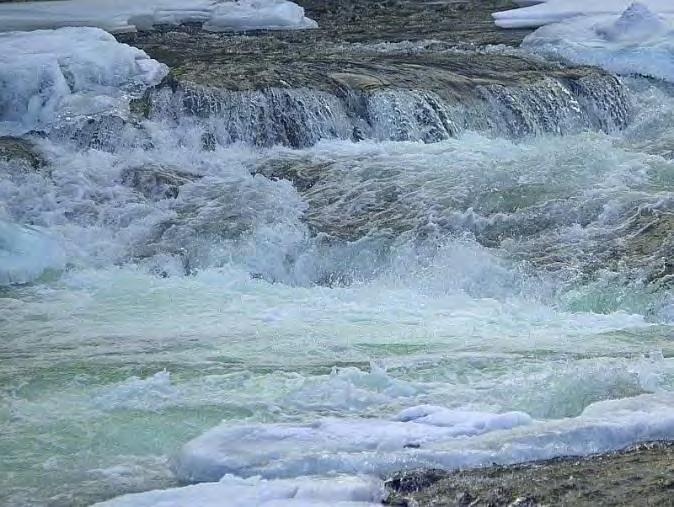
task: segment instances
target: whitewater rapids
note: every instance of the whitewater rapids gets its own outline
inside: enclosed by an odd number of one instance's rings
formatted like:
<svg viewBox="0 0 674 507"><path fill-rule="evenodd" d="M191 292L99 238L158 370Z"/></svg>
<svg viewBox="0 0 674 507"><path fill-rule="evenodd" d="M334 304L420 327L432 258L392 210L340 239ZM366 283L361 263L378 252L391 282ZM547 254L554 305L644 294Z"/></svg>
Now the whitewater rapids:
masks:
<svg viewBox="0 0 674 507"><path fill-rule="evenodd" d="M0 157L0 450L0 503L19 506L107 504L111 506L212 505L318 505L340 499L346 505L367 505L383 500L382 477L410 466L478 466L609 450L644 440L674 437L674 379L673 304L664 250L651 251L648 233L663 231L656 245L667 248L667 223L674 207L674 93L667 83L635 78L601 90L600 103L612 100L626 119L624 126L571 128L562 135L542 130L515 136L468 129L426 144L413 137L417 125L401 113L395 127L359 142L333 136L296 148L209 137L215 119L181 112L133 119L129 101L163 76L164 67L95 29L68 29L110 51L111 72L91 72L87 52L69 51L61 58L38 51L27 53L48 63L42 75L16 75L15 110L0 109L5 133L24 136L45 164L37 168L18 158ZM545 93L517 97L540 113ZM48 83L59 95L54 102L39 100ZM313 96L297 94L309 117ZM119 135L97 137L99 127Z"/></svg>

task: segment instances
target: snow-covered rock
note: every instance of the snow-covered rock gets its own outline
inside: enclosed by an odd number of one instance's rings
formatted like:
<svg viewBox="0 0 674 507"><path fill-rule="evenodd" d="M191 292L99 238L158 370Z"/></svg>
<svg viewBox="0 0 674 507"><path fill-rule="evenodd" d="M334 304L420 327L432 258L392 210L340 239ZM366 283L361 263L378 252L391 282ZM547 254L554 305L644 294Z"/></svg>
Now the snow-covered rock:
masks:
<svg viewBox="0 0 674 507"><path fill-rule="evenodd" d="M234 426L226 424L216 427L186 444L176 462L176 472L181 479L187 481L215 481L227 474L250 476L261 475L268 478L289 477L308 474L343 473L368 474L393 471L403 466L405 456L419 448L425 451L436 442L469 437L530 424L532 419L526 414L518 412L499 414L481 412L457 411L445 408L424 405L407 409L390 420L358 419L349 420L323 419L307 425L263 424L238 425Z"/></svg>
<svg viewBox="0 0 674 507"><path fill-rule="evenodd" d="M577 17L584 17L606 15L619 15L632 4L633 0L596 0L589 2L582 0L549 0L535 3L525 0L526 4L518 2L525 7L495 13L492 15L497 26L505 28L516 28L537 27ZM641 0L641 4L653 12L664 15L674 15L674 3L670 0Z"/></svg>
<svg viewBox="0 0 674 507"><path fill-rule="evenodd" d="M0 31L32 30L73 26L86 26L97 27L113 33L130 32L139 29L149 29L158 24L176 25L191 22L204 23L204 29L214 31L265 29L294 29L315 28L318 24L304 16L304 9L293 2L285 0L150 0L146 1L130 0L61 0L61 1L9 3L0 3Z"/></svg>
<svg viewBox="0 0 674 507"><path fill-rule="evenodd" d="M177 475L184 481L216 481L228 474L246 477L260 476L269 479L338 473L384 476L403 469L476 467L495 463L509 463L550 458L562 455L579 455L618 449L639 441L674 438L674 419L672 394L656 394L621 400L600 402L590 405L579 417L547 421L534 421L526 414L515 412L501 414L459 411L433 406L411 407L391 419L323 419L307 425L273 424L219 425L185 445L175 464Z"/></svg>
<svg viewBox="0 0 674 507"><path fill-rule="evenodd" d="M27 32L12 32L0 34L0 134L15 134L49 124L59 118L91 114L124 108L128 102L128 95L159 82L168 72L167 67L152 59L144 52L136 48L117 42L111 34L96 28L77 27Z"/></svg>
<svg viewBox="0 0 674 507"><path fill-rule="evenodd" d="M650 10L645 3L633 3L623 12L618 14L571 18L567 20L542 27L525 38L522 47L545 56L564 59L575 63L599 66L610 72L626 75L639 74L674 82L674 16L664 16Z"/></svg>

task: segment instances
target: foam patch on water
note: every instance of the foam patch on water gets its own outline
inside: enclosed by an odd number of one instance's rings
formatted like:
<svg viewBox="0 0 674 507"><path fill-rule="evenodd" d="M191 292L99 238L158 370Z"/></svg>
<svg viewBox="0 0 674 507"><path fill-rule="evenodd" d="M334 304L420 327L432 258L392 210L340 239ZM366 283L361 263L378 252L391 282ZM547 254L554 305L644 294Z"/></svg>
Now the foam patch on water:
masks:
<svg viewBox="0 0 674 507"><path fill-rule="evenodd" d="M106 410L126 409L157 410L167 405L174 404L178 396L178 390L171 384L170 373L165 370L146 378L132 377L114 386L102 390L94 395L94 403L98 408Z"/></svg>
<svg viewBox="0 0 674 507"><path fill-rule="evenodd" d="M151 59L144 51L117 42L113 36L97 28L63 28L56 30L40 30L26 33L16 32L0 34L0 134L20 133L76 116L122 110L127 106L128 94L159 82L168 73L168 67Z"/></svg>
<svg viewBox="0 0 674 507"><path fill-rule="evenodd" d="M525 38L522 47L542 55L565 59L575 63L599 66L611 72L619 74L639 74L674 82L674 12L665 17L647 7L648 3L635 3L619 14L599 15L573 18L543 27Z"/></svg>
<svg viewBox="0 0 674 507"><path fill-rule="evenodd" d="M150 29L160 24L177 25L184 23L203 23L204 29L212 31L270 29L301 29L318 27L315 22L304 16L304 9L293 2L282 0L156 0L139 2L135 0L100 0L93 2L86 0L63 0L50 2L31 2L0 4L1 31L30 30L71 26L93 26L112 32L131 32L137 29Z"/></svg>
<svg viewBox="0 0 674 507"><path fill-rule="evenodd" d="M125 496L95 505L99 507L183 507L188 506L211 507L279 507L283 506L294 507L362 507L380 505L384 497L383 483L373 478L336 476L332 477L302 477L284 480L267 480L259 478L244 479L229 475L215 483L201 484L161 491L153 491Z"/></svg>
<svg viewBox="0 0 674 507"><path fill-rule="evenodd" d="M581 455L618 449L640 441L674 438L674 396L670 392L591 404L576 418L536 422L520 411L498 414L452 410L435 406L419 406L404 410L392 419L322 419L311 425L267 424L245 425L223 424L188 443L177 458L176 471L181 479L189 481L214 481L229 473L243 476L286 477L309 474L341 473L385 475L403 469L439 467L447 469L543 459L564 455Z"/></svg>
<svg viewBox="0 0 674 507"><path fill-rule="evenodd" d="M308 378L304 379L299 387L288 395L285 401L293 406L307 410L337 410L358 411L388 403L399 398L409 398L419 394L423 390L423 386L390 377L384 369L372 364L371 371L367 372L355 367L341 368L334 368L328 377Z"/></svg>

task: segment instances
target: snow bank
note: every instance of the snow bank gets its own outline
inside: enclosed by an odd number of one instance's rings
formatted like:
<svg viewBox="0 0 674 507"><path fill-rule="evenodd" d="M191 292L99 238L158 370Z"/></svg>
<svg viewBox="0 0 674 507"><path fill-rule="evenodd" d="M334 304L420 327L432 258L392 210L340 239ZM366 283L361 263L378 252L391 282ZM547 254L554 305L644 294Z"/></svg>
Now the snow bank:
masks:
<svg viewBox="0 0 674 507"><path fill-rule="evenodd" d="M243 479L231 476L224 476L219 482L201 484L179 488L126 495L113 500L97 504L96 507L184 507L188 506L211 507L262 507L266 506L321 507L343 506L360 507L379 505L383 497L383 484L378 479L340 476L323 478L301 477L296 479L267 481L259 478Z"/></svg>
<svg viewBox="0 0 674 507"><path fill-rule="evenodd" d="M0 34L0 134L19 133L50 123L60 117L90 114L123 107L127 104L128 94L159 82L167 74L167 67L150 58L146 53L136 48L117 42L113 36L99 29L82 27L28 32L13 32Z"/></svg>
<svg viewBox="0 0 674 507"><path fill-rule="evenodd" d="M619 15L632 4L633 0L595 0L591 2L584 0L549 0L533 5L492 14L497 26L505 28L515 28L538 27L576 17L583 17L603 15ZM665 15L674 15L674 3L670 0L643 0L639 1L651 11Z"/></svg>
<svg viewBox="0 0 674 507"><path fill-rule="evenodd" d="M315 22L304 16L304 9L296 4L286 0L240 0L236 1L214 0L157 0L149 1L127 0L69 0L65 1L31 2L0 4L0 31L30 30L76 26L86 26L97 27L113 33L134 31L138 29L149 29L158 24L176 25L191 22L204 23L204 29L214 31L265 29L301 29L318 27Z"/></svg>
<svg viewBox="0 0 674 507"><path fill-rule="evenodd" d="M618 15L606 15L574 18L540 28L525 38L522 47L548 57L561 58L577 63L598 66L617 74L638 74L663 79L674 83L674 14L668 17L657 14L649 9L645 4L635 3Z"/></svg>
<svg viewBox="0 0 674 507"><path fill-rule="evenodd" d="M447 469L488 465L492 463L510 463L568 455L580 455L618 449L639 441L674 438L674 393L663 393L592 404L577 418L533 422L525 413L496 414L454 411L438 407L421 406L405 410L392 420L370 419L327 419L308 425L268 424L235 425L223 424L188 443L176 461L176 472L181 479L189 481L216 481L227 474L249 477L282 478L340 473L358 475L362 474L382 476L403 469L440 467Z"/></svg>
<svg viewBox="0 0 674 507"><path fill-rule="evenodd" d="M48 270L62 270L65 264L63 252L55 241L35 228L22 227L0 220L0 286L27 283L36 279Z"/></svg>

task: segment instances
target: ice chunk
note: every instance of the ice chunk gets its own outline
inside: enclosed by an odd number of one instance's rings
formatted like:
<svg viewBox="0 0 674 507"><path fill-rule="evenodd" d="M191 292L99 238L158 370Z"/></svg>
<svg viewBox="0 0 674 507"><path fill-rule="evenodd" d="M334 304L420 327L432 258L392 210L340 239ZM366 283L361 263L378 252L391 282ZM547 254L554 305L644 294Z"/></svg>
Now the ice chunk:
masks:
<svg viewBox="0 0 674 507"><path fill-rule="evenodd" d="M65 262L64 254L57 242L36 228L24 227L0 220L0 286L15 284L28 283L38 278L47 270L59 270L63 269Z"/></svg>
<svg viewBox="0 0 674 507"><path fill-rule="evenodd" d="M113 33L134 31L138 29L150 29L155 25L164 24L175 25L191 22L203 23L206 30L296 29L315 28L318 24L304 16L304 9L296 4L286 0L158 0L148 1L126 0L67 0L0 4L0 31L30 30L71 26L87 26L98 27Z"/></svg>
<svg viewBox="0 0 674 507"><path fill-rule="evenodd" d="M501 12L494 13L493 17L497 26L507 28L538 27L576 17L583 17L601 15L618 15L631 5L633 0L596 0L589 2L582 0L550 0L546 2ZM670 0L640 0L642 4L655 13L674 15L674 3Z"/></svg>
<svg viewBox="0 0 674 507"><path fill-rule="evenodd" d="M243 479L229 475L222 478L219 482L127 495L105 502L96 504L96 507L181 507L189 506L210 507L260 507L269 506L316 507L341 506L362 507L380 505L384 497L383 484L378 479L363 477L303 477L285 480L266 480L258 478Z"/></svg>
<svg viewBox="0 0 674 507"><path fill-rule="evenodd" d="M124 108L129 93L157 83L168 73L167 67L151 59L144 51L117 42L113 36L100 29L81 27L27 32L13 32L0 34L0 134L18 133L46 125L63 116L87 115L112 109Z"/></svg>
<svg viewBox="0 0 674 507"><path fill-rule="evenodd" d="M650 10L645 4L634 3L619 15L606 15L575 18L542 27L525 38L522 47L546 56L566 59L575 63L599 66L611 72L619 74L638 74L663 79L674 83L674 16L661 16Z"/></svg>
<svg viewBox="0 0 674 507"><path fill-rule="evenodd" d="M660 393L627 399L601 402L589 406L579 417L535 422L523 413L496 414L454 411L445 408L429 406L413 407L402 412L393 420L371 419L325 419L310 425L269 424L235 425L223 424L188 443L176 461L176 471L181 479L189 481L215 481L227 474L249 477L285 478L310 474L365 474L383 476L403 469L476 467L497 463L511 463L569 455L581 455L618 449L640 441L674 438L674 393Z"/></svg>
<svg viewBox="0 0 674 507"><path fill-rule="evenodd" d="M219 4L213 9L210 19L204 23L204 29L212 31L266 29L309 28L318 27L315 22L305 17L303 8L292 2L281 0L240 0L236 2L226 2Z"/></svg>
<svg viewBox="0 0 674 507"><path fill-rule="evenodd" d="M394 419L404 422L412 422L448 428L452 428L456 435L463 435L467 436L476 435L500 429L510 429L522 425L526 425L532 422L528 415L520 412L511 412L500 414L493 414L481 412L450 410L444 407L429 405L422 405L403 410Z"/></svg>
<svg viewBox="0 0 674 507"><path fill-rule="evenodd" d="M629 41L642 42L660 36L667 31L669 28L662 18L648 9L646 6L640 3L633 3L620 15L616 21L612 20L604 26L598 24L596 30L597 34L604 37L608 41L614 42L623 41Z"/></svg>
<svg viewBox="0 0 674 507"><path fill-rule="evenodd" d="M442 407L422 406L405 410L392 420L356 419L352 420L324 419L310 425L270 425L258 424L233 426L226 424L214 428L186 445L177 461L176 470L181 479L189 481L214 481L227 474L250 476L259 474L270 477L286 477L308 473L320 474L334 472L368 473L377 472L384 463L393 464L400 458L396 455L408 449L424 448L433 442L481 434L499 429L506 429L531 423L530 417L523 413L494 414L479 412L453 411Z"/></svg>

